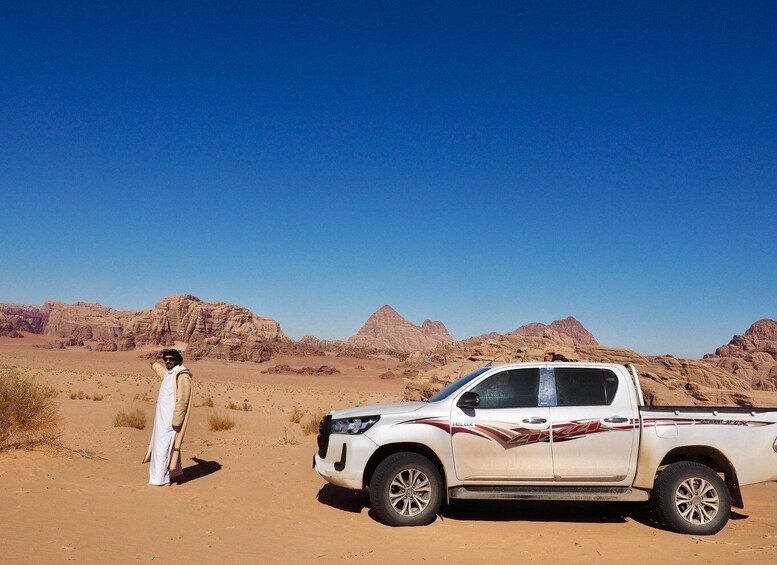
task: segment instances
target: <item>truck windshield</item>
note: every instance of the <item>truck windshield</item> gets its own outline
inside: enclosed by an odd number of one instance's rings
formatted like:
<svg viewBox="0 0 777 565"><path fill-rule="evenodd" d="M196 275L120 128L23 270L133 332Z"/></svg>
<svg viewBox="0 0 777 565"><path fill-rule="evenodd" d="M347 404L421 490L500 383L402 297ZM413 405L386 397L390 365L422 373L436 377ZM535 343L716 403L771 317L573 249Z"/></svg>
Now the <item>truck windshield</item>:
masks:
<svg viewBox="0 0 777 565"><path fill-rule="evenodd" d="M493 367L485 367L476 370L457 380L451 383L446 387L435 395L425 401L427 402L433 402L445 399L458 390L469 383L477 377Z"/></svg>

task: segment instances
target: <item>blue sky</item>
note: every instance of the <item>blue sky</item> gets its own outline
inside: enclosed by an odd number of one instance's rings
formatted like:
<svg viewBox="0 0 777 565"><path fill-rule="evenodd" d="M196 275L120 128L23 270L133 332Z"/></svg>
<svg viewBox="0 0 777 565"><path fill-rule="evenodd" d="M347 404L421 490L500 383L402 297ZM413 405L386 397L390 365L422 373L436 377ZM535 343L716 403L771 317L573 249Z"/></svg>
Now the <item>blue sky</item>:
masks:
<svg viewBox="0 0 777 565"><path fill-rule="evenodd" d="M761 318L777 318L777 4L771 2L95 2L3 2L0 17L0 302L40 304L47 299L94 301L119 309L146 309L167 295L181 293L239 304L277 320L291 337L345 338L354 334L373 311L388 303L417 325L427 318L443 321L457 339L575 315L604 345L699 358Z"/></svg>

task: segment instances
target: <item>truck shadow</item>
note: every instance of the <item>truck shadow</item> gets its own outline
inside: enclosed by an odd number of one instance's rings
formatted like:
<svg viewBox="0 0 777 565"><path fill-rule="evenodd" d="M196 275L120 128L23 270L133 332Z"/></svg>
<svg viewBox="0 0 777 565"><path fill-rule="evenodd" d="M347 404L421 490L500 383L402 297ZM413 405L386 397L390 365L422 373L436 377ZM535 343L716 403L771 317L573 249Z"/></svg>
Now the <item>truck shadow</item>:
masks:
<svg viewBox="0 0 777 565"><path fill-rule="evenodd" d="M532 501L468 500L454 500L442 509L440 515L443 519L447 518L465 521L509 521L593 523L623 523L631 520L655 528L665 529L651 510L648 503L620 503Z"/></svg>
<svg viewBox="0 0 777 565"><path fill-rule="evenodd" d="M671 532L657 517L648 503L599 502L512 501L490 500L453 500L442 508L438 516L441 520L500 522L518 521L533 522L578 523L622 523L633 521L648 527ZM365 509L369 509L368 515L373 519L377 519L371 508L369 497L366 491L353 491L330 484L325 484L319 491L316 497L319 503L347 512L360 513ZM730 519L735 520L747 519L746 515L732 511Z"/></svg>
<svg viewBox="0 0 777 565"><path fill-rule="evenodd" d="M575 523L622 523L633 521L651 528L672 532L657 516L649 503L601 502L518 501L482 500L478 501L462 500L455 500L442 508L439 515L443 520L447 518L464 521L513 521ZM745 520L748 516L731 511L730 520Z"/></svg>
<svg viewBox="0 0 777 565"><path fill-rule="evenodd" d="M369 497L366 491L354 491L342 488L332 484L325 484L319 491L316 497L319 503L341 510L354 513L360 513L365 508L369 508L370 504Z"/></svg>

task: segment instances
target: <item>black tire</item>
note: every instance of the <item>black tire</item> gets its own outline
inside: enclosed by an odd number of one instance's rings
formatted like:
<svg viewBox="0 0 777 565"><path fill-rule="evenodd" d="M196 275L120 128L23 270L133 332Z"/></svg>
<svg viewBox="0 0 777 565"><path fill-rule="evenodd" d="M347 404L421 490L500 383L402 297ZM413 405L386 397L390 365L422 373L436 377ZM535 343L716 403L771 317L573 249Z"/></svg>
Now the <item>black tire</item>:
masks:
<svg viewBox="0 0 777 565"><path fill-rule="evenodd" d="M434 521L442 502L443 486L439 471L426 457L413 453L405 452L391 455L379 464L371 479L369 491L372 508L381 522L391 526L412 526L425 525Z"/></svg>
<svg viewBox="0 0 777 565"><path fill-rule="evenodd" d="M702 464L691 462L680 462L671 465L658 475L653 494L659 517L674 531L685 534L710 535L719 532L728 521L731 509L731 497L728 489L722 478L710 468Z"/></svg>

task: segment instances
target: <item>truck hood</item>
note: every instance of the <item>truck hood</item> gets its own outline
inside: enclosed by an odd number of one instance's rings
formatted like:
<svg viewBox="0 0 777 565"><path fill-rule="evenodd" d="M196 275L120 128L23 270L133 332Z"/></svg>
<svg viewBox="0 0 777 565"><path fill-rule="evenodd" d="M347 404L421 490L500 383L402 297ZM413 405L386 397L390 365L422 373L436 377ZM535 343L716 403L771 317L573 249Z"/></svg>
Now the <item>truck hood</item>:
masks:
<svg viewBox="0 0 777 565"><path fill-rule="evenodd" d="M379 415L383 416L388 415L413 412L426 405L424 402L404 402L400 403L372 405L354 408L350 408L336 411L332 414L333 419L366 416Z"/></svg>

